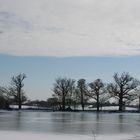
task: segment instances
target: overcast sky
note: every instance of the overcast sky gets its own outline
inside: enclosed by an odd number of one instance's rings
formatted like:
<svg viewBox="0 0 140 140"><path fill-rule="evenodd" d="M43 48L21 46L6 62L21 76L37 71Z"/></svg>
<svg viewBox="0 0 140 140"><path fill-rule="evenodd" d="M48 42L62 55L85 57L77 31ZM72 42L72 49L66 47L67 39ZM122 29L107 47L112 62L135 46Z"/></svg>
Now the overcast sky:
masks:
<svg viewBox="0 0 140 140"><path fill-rule="evenodd" d="M108 56L133 55L140 54L140 1L138 0L73 0L0 0L0 41L1 45L0 48L0 52L6 54L25 56Z"/></svg>
<svg viewBox="0 0 140 140"><path fill-rule="evenodd" d="M137 78L140 78L140 4L140 0L0 0L0 65L1 63L0 75L1 79L0 84L3 85L9 84L10 78L12 76L21 73L26 73L27 77L25 85L26 90L30 98L34 98L45 99L51 95L52 91L51 91L54 80L60 76L64 76L72 78L85 78L90 82L97 78L101 78L105 81L109 81L111 79L114 72L120 72L127 71Z"/></svg>

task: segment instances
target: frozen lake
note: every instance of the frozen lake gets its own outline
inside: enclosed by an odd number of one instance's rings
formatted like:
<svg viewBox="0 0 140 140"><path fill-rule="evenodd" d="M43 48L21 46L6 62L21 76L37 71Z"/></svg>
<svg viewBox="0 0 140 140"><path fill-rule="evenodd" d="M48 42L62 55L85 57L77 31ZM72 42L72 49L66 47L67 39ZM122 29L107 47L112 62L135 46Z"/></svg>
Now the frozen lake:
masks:
<svg viewBox="0 0 140 140"><path fill-rule="evenodd" d="M71 113L65 112L67 113L59 112L34 112L10 111L12 112L5 111L1 111L0 114L0 131L12 131L40 133L51 134L70 134L87 135L91 135L94 130L94 133L98 135L103 134L101 135L120 134L136 134L140 132L140 114L132 113L110 113L112 114L107 113L103 114L103 113L98 114L92 113Z"/></svg>

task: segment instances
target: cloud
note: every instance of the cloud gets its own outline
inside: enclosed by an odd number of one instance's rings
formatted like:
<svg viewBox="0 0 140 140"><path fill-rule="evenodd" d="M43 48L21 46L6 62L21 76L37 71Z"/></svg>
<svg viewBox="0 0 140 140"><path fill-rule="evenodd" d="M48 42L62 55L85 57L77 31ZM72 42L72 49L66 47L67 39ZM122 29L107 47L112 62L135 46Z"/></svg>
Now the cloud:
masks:
<svg viewBox="0 0 140 140"><path fill-rule="evenodd" d="M30 24L29 26L28 22L24 21L25 20L19 19L21 18L17 16L12 13L8 12L0 12L0 29L4 31L19 30L20 29L29 30L30 28Z"/></svg>
<svg viewBox="0 0 140 140"><path fill-rule="evenodd" d="M140 0L105 0L78 0L74 1L68 0L40 0L26 0L22 1L16 0L0 0L0 53L21 56L106 56L135 55L140 55L140 39L139 41L140 33L140 14L139 16L140 8Z"/></svg>

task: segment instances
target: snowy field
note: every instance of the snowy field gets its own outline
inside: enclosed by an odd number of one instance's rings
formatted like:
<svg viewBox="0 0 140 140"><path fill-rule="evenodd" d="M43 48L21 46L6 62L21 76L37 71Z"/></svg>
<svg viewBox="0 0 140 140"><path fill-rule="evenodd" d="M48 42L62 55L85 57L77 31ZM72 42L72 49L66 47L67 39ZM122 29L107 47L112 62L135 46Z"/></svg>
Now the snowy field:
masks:
<svg viewBox="0 0 140 140"><path fill-rule="evenodd" d="M119 106L108 106L100 108L100 110L118 110L119 108ZM44 107L31 106L23 105L22 108L25 109L29 109L27 108L34 109L47 109ZM96 108L93 108L91 104L90 106L85 107L85 110L96 110ZM138 108L130 107L126 107L125 110L138 110ZM14 109L18 109L18 106L16 105L10 105L10 107ZM81 106L80 106L76 109L82 110ZM73 107L72 109L74 109Z"/></svg>
<svg viewBox="0 0 140 140"><path fill-rule="evenodd" d="M101 108L100 109L100 110L104 111L107 110L111 110L109 111L113 110L117 111L119 108L119 106L106 106ZM131 111L129 110L135 111L133 110L138 110L138 108L130 107L126 107L125 110L129 111L127 110ZM86 109L84 110L96 110L96 108L91 107L93 106L89 106L84 108ZM80 106L78 109L82 110L82 108Z"/></svg>

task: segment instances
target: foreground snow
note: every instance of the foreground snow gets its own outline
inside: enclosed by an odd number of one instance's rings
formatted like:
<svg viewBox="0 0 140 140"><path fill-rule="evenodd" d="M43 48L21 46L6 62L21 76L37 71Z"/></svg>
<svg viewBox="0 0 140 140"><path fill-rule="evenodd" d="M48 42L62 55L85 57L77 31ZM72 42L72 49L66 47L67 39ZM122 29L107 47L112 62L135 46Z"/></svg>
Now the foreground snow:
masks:
<svg viewBox="0 0 140 140"><path fill-rule="evenodd" d="M14 139L19 140L17 139L24 140L45 140L49 139L54 140L140 140L140 135L125 135L127 134L123 135L111 135L97 136L93 137L91 134L91 136L87 135L88 136L84 135L67 135L63 134L65 135L55 134L39 134L23 132L7 131L0 131L0 138L4 140L16 140Z"/></svg>

